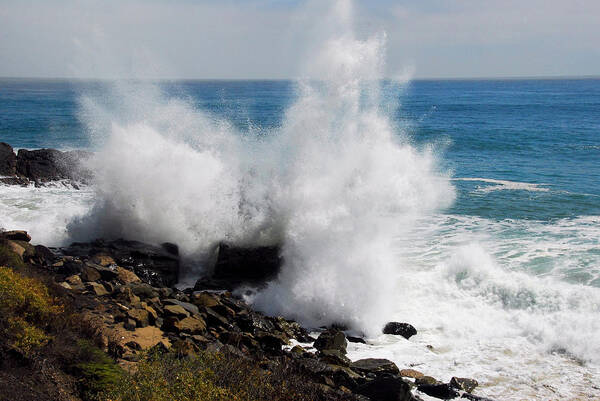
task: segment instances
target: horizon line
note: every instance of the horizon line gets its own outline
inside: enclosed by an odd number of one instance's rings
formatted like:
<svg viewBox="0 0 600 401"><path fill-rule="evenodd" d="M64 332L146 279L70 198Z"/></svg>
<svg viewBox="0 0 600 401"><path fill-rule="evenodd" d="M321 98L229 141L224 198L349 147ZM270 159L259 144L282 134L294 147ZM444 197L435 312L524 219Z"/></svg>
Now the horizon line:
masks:
<svg viewBox="0 0 600 401"><path fill-rule="evenodd" d="M160 78L112 78L90 77L54 77L32 76L0 76L0 80L44 80L67 81L296 81L300 79L291 77L285 78L241 78L243 77L231 78L224 77L218 78L168 78L164 77ZM577 80L600 79L600 74L596 75L549 75L529 76L525 75L521 76L491 76L469 77L465 76L449 77L419 77L411 78L407 81L476 81L529 80ZM379 80L390 81L394 79L390 77L384 77Z"/></svg>

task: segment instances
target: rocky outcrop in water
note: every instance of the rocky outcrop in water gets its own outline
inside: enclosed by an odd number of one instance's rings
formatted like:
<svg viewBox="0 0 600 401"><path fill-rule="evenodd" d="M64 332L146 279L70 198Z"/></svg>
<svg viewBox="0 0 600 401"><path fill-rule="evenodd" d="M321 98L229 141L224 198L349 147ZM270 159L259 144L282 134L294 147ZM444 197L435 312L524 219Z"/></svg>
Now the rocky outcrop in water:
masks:
<svg viewBox="0 0 600 401"><path fill-rule="evenodd" d="M33 184L40 186L55 181L67 180L73 183L84 183L90 180L92 173L84 164L91 154L83 151L68 151L64 152L54 149L42 149L32 150L20 149L16 155L13 149L8 143L0 143L0 182L6 184L26 185Z"/></svg>

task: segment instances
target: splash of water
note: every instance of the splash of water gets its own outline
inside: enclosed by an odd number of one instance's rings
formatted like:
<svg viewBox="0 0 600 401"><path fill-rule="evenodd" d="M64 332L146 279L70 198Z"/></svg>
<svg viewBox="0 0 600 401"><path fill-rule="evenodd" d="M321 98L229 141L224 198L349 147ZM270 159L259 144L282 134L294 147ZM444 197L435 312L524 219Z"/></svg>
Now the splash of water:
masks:
<svg viewBox="0 0 600 401"><path fill-rule="evenodd" d="M116 87L116 105L87 98L83 103L84 115L91 130L109 138L92 162L96 173L97 202L91 213L69 226L74 237L123 236L158 242L167 240L177 242L185 254L200 257L216 242L223 239L246 244L283 243L284 266L278 279L250 300L258 307L271 313L281 313L313 326L337 322L346 324L368 333L377 331L388 316L396 266L391 243L414 218L451 202L455 194L448 180L437 172L433 151L418 151L395 128L381 106L379 89L382 76L384 36L380 35L364 40L354 38L351 28L351 9L349 1L339 1L334 6L332 15L343 29L325 40L313 58L305 79L298 83L298 99L288 110L279 131L263 139L248 139L226 122L213 119L183 101L167 98L154 89Z"/></svg>

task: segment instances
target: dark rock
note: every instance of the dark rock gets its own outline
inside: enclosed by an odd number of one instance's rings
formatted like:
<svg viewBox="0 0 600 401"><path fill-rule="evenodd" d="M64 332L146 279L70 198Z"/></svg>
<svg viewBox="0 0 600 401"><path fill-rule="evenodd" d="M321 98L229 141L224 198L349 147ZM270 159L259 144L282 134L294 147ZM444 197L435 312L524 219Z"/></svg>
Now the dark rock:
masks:
<svg viewBox="0 0 600 401"><path fill-rule="evenodd" d="M349 343L350 342L355 343L359 343L366 344L366 342L363 338L359 337L351 336L346 336L346 337Z"/></svg>
<svg viewBox="0 0 600 401"><path fill-rule="evenodd" d="M216 251L217 255L212 279L228 283L230 287L235 287L244 283L248 283L256 285L264 283L275 278L279 272L282 262L280 255L280 248L276 246L248 248L238 247L223 243L220 243Z"/></svg>
<svg viewBox="0 0 600 401"><path fill-rule="evenodd" d="M64 255L84 257L91 257L95 255L106 255L112 257L117 265L133 271L142 281L155 287L171 287L176 284L180 265L178 256L171 254L162 247L152 245L136 241L130 241L122 239L111 241L97 240L90 243L73 243L70 247L60 249Z"/></svg>
<svg viewBox="0 0 600 401"><path fill-rule="evenodd" d="M488 398L471 394L469 393L463 393L460 398L464 398L473 401L495 401L492 399Z"/></svg>
<svg viewBox="0 0 600 401"><path fill-rule="evenodd" d="M128 311L127 312L127 316L135 321L137 327L145 327L149 325L150 321L150 316L148 311L140 309L132 309Z"/></svg>
<svg viewBox="0 0 600 401"><path fill-rule="evenodd" d="M135 331L136 327L136 324L135 320L131 319L126 319L126 320L124 323L124 328L129 331Z"/></svg>
<svg viewBox="0 0 600 401"><path fill-rule="evenodd" d="M57 258L55 254L48 248L42 245L35 245L35 252L34 257L30 259L30 262L34 262L41 265L52 265Z"/></svg>
<svg viewBox="0 0 600 401"><path fill-rule="evenodd" d="M4 231L0 232L0 238L8 240L19 241L30 242L31 238L27 232L22 230L14 230L10 231Z"/></svg>
<svg viewBox="0 0 600 401"><path fill-rule="evenodd" d="M399 370L395 363L386 359L367 358L355 361L349 366L354 370L364 374L368 374L371 373L376 375L380 375L385 374L395 375L399 374Z"/></svg>
<svg viewBox="0 0 600 401"><path fill-rule="evenodd" d="M460 394L453 388L448 384L442 384L422 384L417 387L418 391L422 392L432 397L443 399L452 399L458 397Z"/></svg>
<svg viewBox="0 0 600 401"><path fill-rule="evenodd" d="M167 305L163 308L164 310L165 315L170 316L174 316L177 318L185 318L190 316L190 315L182 306L178 305Z"/></svg>
<svg viewBox="0 0 600 401"><path fill-rule="evenodd" d="M450 385L451 386L457 389L465 391L469 393L470 393L478 386L478 382L476 380L468 378L464 378L452 377L449 383Z"/></svg>
<svg viewBox="0 0 600 401"><path fill-rule="evenodd" d="M344 333L338 330L328 330L321 333L313 345L317 350L333 349L341 351L344 355L346 353L347 341Z"/></svg>
<svg viewBox="0 0 600 401"><path fill-rule="evenodd" d="M411 325L407 323L391 322L386 324L383 330L383 333L386 334L400 335L407 339L408 339L412 336L417 334L417 330Z"/></svg>
<svg viewBox="0 0 600 401"><path fill-rule="evenodd" d="M12 176L16 174L16 169L17 157L14 152L12 147L8 144L0 141L0 176Z"/></svg>
<svg viewBox="0 0 600 401"><path fill-rule="evenodd" d="M341 351L333 349L326 349L318 352L317 354L320 360L326 363L331 364L342 366L346 366L346 367L351 365L352 361L344 355Z"/></svg>
<svg viewBox="0 0 600 401"><path fill-rule="evenodd" d="M174 256L179 256L179 249L177 245L172 243L166 242L161 244L162 247L165 251Z"/></svg>
<svg viewBox="0 0 600 401"><path fill-rule="evenodd" d="M90 282L94 282L100 280L101 276L99 272L94 268L89 266L84 266L81 272L81 278L83 281Z"/></svg>
<svg viewBox="0 0 600 401"><path fill-rule="evenodd" d="M283 337L279 335L273 333L263 332L258 332L255 336L257 340L265 351L279 353L281 350L283 345L287 344L287 340Z"/></svg>
<svg viewBox="0 0 600 401"><path fill-rule="evenodd" d="M368 382L357 389L358 393L368 397L372 400L383 401L412 401L413 398L411 393L409 384L400 378L398 377L380 377Z"/></svg>
<svg viewBox="0 0 600 401"><path fill-rule="evenodd" d="M158 292L150 285L146 283L130 283L123 287L125 288L129 288L133 294L143 299L150 299L158 297Z"/></svg>

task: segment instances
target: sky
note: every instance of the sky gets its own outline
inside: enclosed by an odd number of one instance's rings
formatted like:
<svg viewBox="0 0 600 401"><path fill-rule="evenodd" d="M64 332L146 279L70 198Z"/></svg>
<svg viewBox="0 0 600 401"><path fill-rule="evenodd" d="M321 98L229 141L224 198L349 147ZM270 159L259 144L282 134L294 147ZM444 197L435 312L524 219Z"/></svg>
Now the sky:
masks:
<svg viewBox="0 0 600 401"><path fill-rule="evenodd" d="M298 0L0 0L0 77L140 78L195 79L282 79L299 77L301 64L311 56L308 43L318 41L314 28L315 21L321 19L324 0L310 2ZM386 75L391 77L409 72L413 78L456 78L566 76L600 76L600 0L356 0L354 10L355 33L360 38L386 33Z"/></svg>

